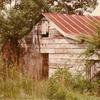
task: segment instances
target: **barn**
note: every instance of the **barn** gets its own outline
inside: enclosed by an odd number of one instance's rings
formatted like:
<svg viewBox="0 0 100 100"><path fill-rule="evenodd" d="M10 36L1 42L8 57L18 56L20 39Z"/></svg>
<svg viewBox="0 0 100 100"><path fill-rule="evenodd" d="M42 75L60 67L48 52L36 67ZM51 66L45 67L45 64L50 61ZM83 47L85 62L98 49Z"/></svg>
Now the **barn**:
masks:
<svg viewBox="0 0 100 100"><path fill-rule="evenodd" d="M84 51L86 48L83 44L78 42L78 38L80 35L87 36L92 36L96 33L96 29L94 26L100 23L100 17L98 16L87 16L73 15L54 13L42 13L43 17L42 20L37 23L36 26L33 27L32 36L32 40L33 44L32 44L36 51L40 53L42 58L41 63L38 68L33 68L39 70L35 72L37 72L42 73L39 75L41 75L45 78L52 75L56 70L58 68L68 68L71 73L74 74L78 72L84 72L84 63L85 57L80 56ZM96 65L91 67L90 71L91 73L90 77L92 77L97 73L100 71L100 65L98 64ZM98 58L94 57L92 57L88 60L96 60L98 63Z"/></svg>

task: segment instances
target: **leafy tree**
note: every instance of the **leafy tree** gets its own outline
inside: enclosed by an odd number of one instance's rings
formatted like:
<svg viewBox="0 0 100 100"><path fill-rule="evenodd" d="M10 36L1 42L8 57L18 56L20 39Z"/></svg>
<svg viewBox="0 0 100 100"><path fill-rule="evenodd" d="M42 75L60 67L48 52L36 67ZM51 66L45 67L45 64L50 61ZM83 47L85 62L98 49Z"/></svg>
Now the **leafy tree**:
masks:
<svg viewBox="0 0 100 100"><path fill-rule="evenodd" d="M98 0L47 0L48 4L52 7L49 8L55 12L59 12L71 14L76 14L74 13L81 14L81 16L84 12L85 11L90 12L95 8L97 1Z"/></svg>
<svg viewBox="0 0 100 100"><path fill-rule="evenodd" d="M80 39L82 43L86 46L86 50L84 51L83 55L85 55L85 57L89 60L86 60L86 64L87 68L91 69L91 67L97 63L100 64L100 23L99 23L96 25L93 26L96 28L96 33L94 35L90 36L86 37L88 36L81 36ZM96 73L94 77L96 77L97 76L100 80L100 70L98 73L97 71L97 75ZM91 60L88 59L93 58L95 57L95 59ZM90 72L91 74L91 71Z"/></svg>
<svg viewBox="0 0 100 100"><path fill-rule="evenodd" d="M6 6L5 6L7 3L11 5L11 4L13 0L1 0L0 5L0 6L3 10L0 11L0 37L1 49L2 55L4 59L4 61L6 61L8 65L12 63L19 63L19 60L22 54L21 52L22 52L21 44L20 42L24 36L25 36L30 33L34 25L43 17L41 13L46 12L63 12L71 14L76 12L74 11L79 8L84 8L84 9L88 6L90 6L90 2L88 1L91 1L91 3L95 4L96 0L57 0L37 0L19 0L19 3L17 2L18 0L15 0L15 6L11 7L7 9L6 10ZM55 1L58 2L58 5L55 5L51 6ZM51 8L53 7L55 10L55 11ZM71 4L73 5L70 5Z"/></svg>
<svg viewBox="0 0 100 100"><path fill-rule="evenodd" d="M6 4L10 4L11 6L11 2L14 0L0 0L0 9L4 9Z"/></svg>
<svg viewBox="0 0 100 100"><path fill-rule="evenodd" d="M30 33L32 29L34 24L39 20L39 16L41 13L41 8L34 3L34 1L30 0L26 1L28 0L23 0L19 3L21 4L16 4L15 6L10 9L6 9L0 12L0 36L1 50L4 61L7 62L7 66L8 65L12 63L14 63L18 64L19 62L19 58L20 58L22 54L22 53L21 49L22 50L20 41L21 41L23 37ZM38 8L38 12L37 10Z"/></svg>

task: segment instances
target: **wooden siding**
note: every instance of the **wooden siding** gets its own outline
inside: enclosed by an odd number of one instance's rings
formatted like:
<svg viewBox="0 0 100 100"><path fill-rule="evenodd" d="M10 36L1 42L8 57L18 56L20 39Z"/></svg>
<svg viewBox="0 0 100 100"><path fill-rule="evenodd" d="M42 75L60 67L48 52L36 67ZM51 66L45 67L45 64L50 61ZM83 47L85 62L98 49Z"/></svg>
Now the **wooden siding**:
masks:
<svg viewBox="0 0 100 100"><path fill-rule="evenodd" d="M67 38L63 38L65 37L61 35L58 31L53 28L52 30L52 27L49 31L49 37L45 38L41 38L40 41L40 52L43 53L48 53L49 55L49 75L53 74L56 70L58 68L63 68L65 67L71 69L70 71L73 73L76 73L77 69L79 70L79 69L83 70L83 68L79 67L81 68L78 68L80 65L81 60L83 60L82 56L81 58L80 55L85 49L83 45L78 45L77 42Z"/></svg>
<svg viewBox="0 0 100 100"><path fill-rule="evenodd" d="M49 70L49 76L55 72L57 68L65 68L63 67L69 68L69 69L73 74L80 71L83 73L84 71L85 66L84 65L84 60L85 62L86 58L80 55L86 50L86 47L84 45L80 44L79 45L76 41L63 36L61 33L59 33L52 22L49 22L49 31L48 29L49 36L47 37L42 37L41 34L41 29L40 32L39 36L40 40L39 38L40 46L40 53L44 53L42 54L46 53L49 54L48 62ZM89 59L92 59L94 60L98 58L94 56ZM37 49L39 49L38 46L35 45ZM35 37L34 35L33 37Z"/></svg>
<svg viewBox="0 0 100 100"><path fill-rule="evenodd" d="M63 37L59 39L55 38L57 39L50 37L46 38L44 38L40 40L40 43L41 53L62 53L77 54L78 53L79 54L83 52L85 50L83 46L82 45L78 45L76 42L66 38L65 40L64 37Z"/></svg>
<svg viewBox="0 0 100 100"><path fill-rule="evenodd" d="M51 69L62 68L76 69L77 71L77 69L80 65L81 64L83 63L83 60L79 59L80 58L79 55L75 55L63 54L57 53L59 54L49 54L49 66ZM74 72L76 72L75 69Z"/></svg>

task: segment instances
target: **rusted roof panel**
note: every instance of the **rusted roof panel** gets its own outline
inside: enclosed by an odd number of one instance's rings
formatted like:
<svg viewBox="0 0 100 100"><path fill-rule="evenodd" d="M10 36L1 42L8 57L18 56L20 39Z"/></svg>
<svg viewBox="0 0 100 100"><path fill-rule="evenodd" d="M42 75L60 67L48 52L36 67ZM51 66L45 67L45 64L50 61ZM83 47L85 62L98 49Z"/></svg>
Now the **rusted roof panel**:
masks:
<svg viewBox="0 0 100 100"><path fill-rule="evenodd" d="M43 15L50 20L63 31L67 34L76 35L81 34L92 35L96 33L96 25L97 25L99 24L100 26L100 16L87 16L73 15L64 14L54 13L56 14L52 13L44 13Z"/></svg>

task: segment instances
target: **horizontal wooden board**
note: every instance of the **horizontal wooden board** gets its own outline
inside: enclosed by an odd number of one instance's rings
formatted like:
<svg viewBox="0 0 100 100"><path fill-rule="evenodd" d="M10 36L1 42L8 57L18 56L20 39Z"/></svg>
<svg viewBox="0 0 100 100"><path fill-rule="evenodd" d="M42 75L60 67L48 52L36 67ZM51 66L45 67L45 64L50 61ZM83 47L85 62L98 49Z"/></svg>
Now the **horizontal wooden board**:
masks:
<svg viewBox="0 0 100 100"><path fill-rule="evenodd" d="M49 59L49 63L51 64L60 65L58 64L65 65L71 65L69 64L73 65L74 64L78 64L78 60L65 59L61 60L63 59Z"/></svg>
<svg viewBox="0 0 100 100"><path fill-rule="evenodd" d="M78 67L76 66L69 67L71 66L61 66L59 67L55 66L56 67L53 66L49 66L49 69L57 69L61 68L61 69L65 68L69 70L72 70L74 73L75 70L80 71L80 70L84 70L85 66L81 67L83 66Z"/></svg>
<svg viewBox="0 0 100 100"><path fill-rule="evenodd" d="M48 44L44 43L44 44L41 43L40 47L44 49L48 48L46 49L50 49L54 48L52 49L56 48L60 49L58 48L64 49L62 48L70 49L68 48L75 49L79 49L77 48L84 49L83 47L78 45L66 43L54 43Z"/></svg>
<svg viewBox="0 0 100 100"><path fill-rule="evenodd" d="M55 39L49 38L45 39L47 38L42 38L40 41L41 44L46 43L44 44L53 43L67 43L69 42L64 39Z"/></svg>
<svg viewBox="0 0 100 100"><path fill-rule="evenodd" d="M64 54L60 55L58 53L58 57L54 55L53 57L53 55L49 55L49 59L64 60L68 59L75 60L81 60L86 58L79 55L65 55L67 54L63 55Z"/></svg>
<svg viewBox="0 0 100 100"><path fill-rule="evenodd" d="M74 58L72 57L79 58L82 56L78 54L74 55L76 54L61 54L57 53L59 54L49 54L49 59L54 58L64 58L65 59L70 57L71 59L71 57Z"/></svg>
<svg viewBox="0 0 100 100"><path fill-rule="evenodd" d="M57 67L64 66L62 67L67 66L70 64L63 64L59 63L59 64L55 62L55 63L50 62L52 63L50 63L49 61L49 66L55 66Z"/></svg>
<svg viewBox="0 0 100 100"><path fill-rule="evenodd" d="M83 59L74 59L60 58L49 58L49 66L53 66L62 67L60 66L64 67L68 66L69 67L76 66L80 66L80 63L82 66L82 63L83 65L85 60Z"/></svg>
<svg viewBox="0 0 100 100"><path fill-rule="evenodd" d="M98 56L95 55L88 58L85 57L85 55L77 54L49 54L49 59L72 59L72 60L76 59L80 60L85 59L90 59L99 60Z"/></svg>
<svg viewBox="0 0 100 100"><path fill-rule="evenodd" d="M40 39L40 43L48 43L46 44L51 43L70 43L75 44L75 41L72 41L68 39L63 38L61 39L55 39L48 37L49 38L44 38Z"/></svg>
<svg viewBox="0 0 100 100"><path fill-rule="evenodd" d="M70 65L49 65L49 68L55 69L64 68L69 68L67 69L74 67Z"/></svg>
<svg viewBox="0 0 100 100"><path fill-rule="evenodd" d="M56 49L58 48L52 49L43 49L41 48L40 52L43 53L60 53L64 54L62 53L71 54L80 54L84 52L86 50L84 49Z"/></svg>

